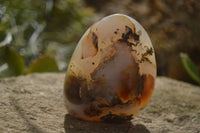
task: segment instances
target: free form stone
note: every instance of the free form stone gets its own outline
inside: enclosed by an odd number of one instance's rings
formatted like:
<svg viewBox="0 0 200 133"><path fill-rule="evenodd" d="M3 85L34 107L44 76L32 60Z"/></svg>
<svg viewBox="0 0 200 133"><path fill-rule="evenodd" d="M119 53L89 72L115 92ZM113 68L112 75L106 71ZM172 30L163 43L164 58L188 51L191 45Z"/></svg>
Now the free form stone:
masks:
<svg viewBox="0 0 200 133"><path fill-rule="evenodd" d="M134 19L122 14L115 14L104 18L90 27L83 36L79 42L72 56L66 75L64 91L65 101L65 105L71 115L86 120L94 121L117 122L129 121L133 118L146 106L149 101L153 91L156 73L155 55L153 49L149 36L141 25Z"/></svg>

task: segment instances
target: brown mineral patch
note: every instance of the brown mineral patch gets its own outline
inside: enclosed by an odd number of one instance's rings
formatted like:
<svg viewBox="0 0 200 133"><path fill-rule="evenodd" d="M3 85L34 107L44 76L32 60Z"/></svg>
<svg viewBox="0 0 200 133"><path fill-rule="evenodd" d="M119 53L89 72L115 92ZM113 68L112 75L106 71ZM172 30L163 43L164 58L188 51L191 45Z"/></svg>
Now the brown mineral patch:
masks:
<svg viewBox="0 0 200 133"><path fill-rule="evenodd" d="M93 44L97 51L98 51L98 38L95 32L92 32L92 34Z"/></svg>
<svg viewBox="0 0 200 133"><path fill-rule="evenodd" d="M146 79L146 75L142 75L140 76L139 76L138 80L137 93L136 92L137 97L141 95L142 95L142 94L144 87L144 83Z"/></svg>
<svg viewBox="0 0 200 133"><path fill-rule="evenodd" d="M101 120L105 121L103 122L116 123L129 122L132 118L133 115L132 114L130 115L122 115L112 114L110 111L108 114L101 117Z"/></svg>
<svg viewBox="0 0 200 133"><path fill-rule="evenodd" d="M68 76L65 82L64 89L64 94L68 100L72 103L77 104L81 104L82 102L81 97L80 99L79 91L81 84L81 80L80 80L77 78L73 76Z"/></svg>
<svg viewBox="0 0 200 133"><path fill-rule="evenodd" d="M92 117L99 116L102 112L98 107L92 104L91 103L90 107L86 108L84 111L85 115L90 116L88 117Z"/></svg>
<svg viewBox="0 0 200 133"><path fill-rule="evenodd" d="M117 51L114 45L109 45L111 46L106 47L106 50L101 50L102 54L101 64L102 62L105 63L108 61L108 62L112 60L113 60L113 59L115 56L117 52Z"/></svg>
<svg viewBox="0 0 200 133"><path fill-rule="evenodd" d="M135 98L135 93L137 92L138 86L138 80L139 78L138 71L136 63L134 66L131 66L125 69L121 74L121 81L120 81L121 83L120 88L118 94L118 95L123 102L127 102L128 100L132 100L133 98L134 96Z"/></svg>
<svg viewBox="0 0 200 133"><path fill-rule="evenodd" d="M110 106L108 102L105 98L97 96L95 97L95 101L99 108L108 107Z"/></svg>
<svg viewBox="0 0 200 133"><path fill-rule="evenodd" d="M87 57L92 57L96 55L98 51L98 37L96 33L91 31L90 29L90 32L85 36L84 37L80 43L81 43L82 47L82 59L89 58Z"/></svg>
<svg viewBox="0 0 200 133"><path fill-rule="evenodd" d="M143 107L146 106L146 105L150 99L154 89L154 84L155 80L153 76L149 74L148 75L147 74L144 82L144 86L140 99L141 104Z"/></svg>

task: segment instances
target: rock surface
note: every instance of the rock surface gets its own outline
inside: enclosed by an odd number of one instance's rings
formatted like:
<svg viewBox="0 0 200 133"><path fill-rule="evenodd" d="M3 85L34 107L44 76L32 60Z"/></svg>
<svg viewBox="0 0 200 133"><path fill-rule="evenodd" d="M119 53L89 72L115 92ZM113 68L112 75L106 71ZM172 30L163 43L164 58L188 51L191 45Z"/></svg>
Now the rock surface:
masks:
<svg viewBox="0 0 200 133"><path fill-rule="evenodd" d="M151 132L154 133L200 133L200 88L189 84L159 76L156 81L156 86L151 100L148 106L141 112L139 116L133 119L131 123L121 124L87 122L75 119L68 115L63 103L63 98L62 96L65 73L48 73L46 74L35 74L4 79L0 79L0 133L17 133L21 132L26 133L65 133L63 132L72 133L91 133L96 132L101 133L108 132L112 133L116 132L131 133L140 132L147 133Z"/></svg>

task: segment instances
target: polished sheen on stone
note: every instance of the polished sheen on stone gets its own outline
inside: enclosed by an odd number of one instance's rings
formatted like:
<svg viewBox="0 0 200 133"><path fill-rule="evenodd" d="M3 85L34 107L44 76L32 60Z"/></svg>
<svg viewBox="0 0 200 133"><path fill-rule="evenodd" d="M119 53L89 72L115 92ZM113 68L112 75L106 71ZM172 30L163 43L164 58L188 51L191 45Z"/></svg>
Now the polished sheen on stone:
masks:
<svg viewBox="0 0 200 133"><path fill-rule="evenodd" d="M137 115L147 104L151 98L154 87L156 72L156 67L155 54L149 36L141 25L137 21L132 18L122 14L115 14L104 18L90 27L82 37L77 46L73 54L67 70L64 87L64 99L65 105L70 115L80 119L92 121L117 122L125 122L129 121Z"/></svg>

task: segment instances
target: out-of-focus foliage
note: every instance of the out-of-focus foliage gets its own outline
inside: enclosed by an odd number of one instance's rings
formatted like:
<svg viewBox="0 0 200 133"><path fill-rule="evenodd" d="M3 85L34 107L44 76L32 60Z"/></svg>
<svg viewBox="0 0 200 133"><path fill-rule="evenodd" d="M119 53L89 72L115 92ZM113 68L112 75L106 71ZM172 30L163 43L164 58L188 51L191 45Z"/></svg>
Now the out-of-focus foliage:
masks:
<svg viewBox="0 0 200 133"><path fill-rule="evenodd" d="M0 77L15 76L17 76L23 74L25 69L24 66L24 60L22 56L20 55L14 50L13 49L6 46L2 47L0 47L0 64L1 62L0 71Z"/></svg>
<svg viewBox="0 0 200 133"><path fill-rule="evenodd" d="M42 56L41 56L37 58L37 59L32 62L27 71L27 73L28 73L41 72L39 73L45 72L58 71L58 67L56 62L54 58L50 56L46 55Z"/></svg>
<svg viewBox="0 0 200 133"><path fill-rule="evenodd" d="M23 57L16 52L16 51L11 48L7 47L2 47L4 48L0 48L1 55L1 59L3 59L4 65L3 63L4 68L1 72L0 70L0 74L2 77L11 76L13 75L16 76L23 74L25 69L24 62L24 61Z"/></svg>
<svg viewBox="0 0 200 133"><path fill-rule="evenodd" d="M13 49L7 46L2 46L4 47L0 47L0 52L1 62L3 63L5 63L0 66L0 77L18 76L19 75L32 73L37 72L41 72L39 73L46 72L50 72L59 71L58 66L56 62L55 58L49 55L42 55L38 57L33 61L32 62L29 67L26 68L25 65L24 58L17 52Z"/></svg>
<svg viewBox="0 0 200 133"><path fill-rule="evenodd" d="M187 54L181 53L180 56L185 69L190 77L197 83L200 85L200 75L198 67L195 65L193 61L189 58Z"/></svg>
<svg viewBox="0 0 200 133"><path fill-rule="evenodd" d="M81 0L0 0L0 74L1 77L14 76L20 75L26 73L25 69L31 62L33 60L39 56L49 54L55 57L58 64L60 70L65 69L67 65L66 62L69 58L73 49L80 38L80 37L91 22L93 15L93 11L89 8L85 8ZM51 69L46 69L51 72ZM42 64L37 66L43 66Z"/></svg>

